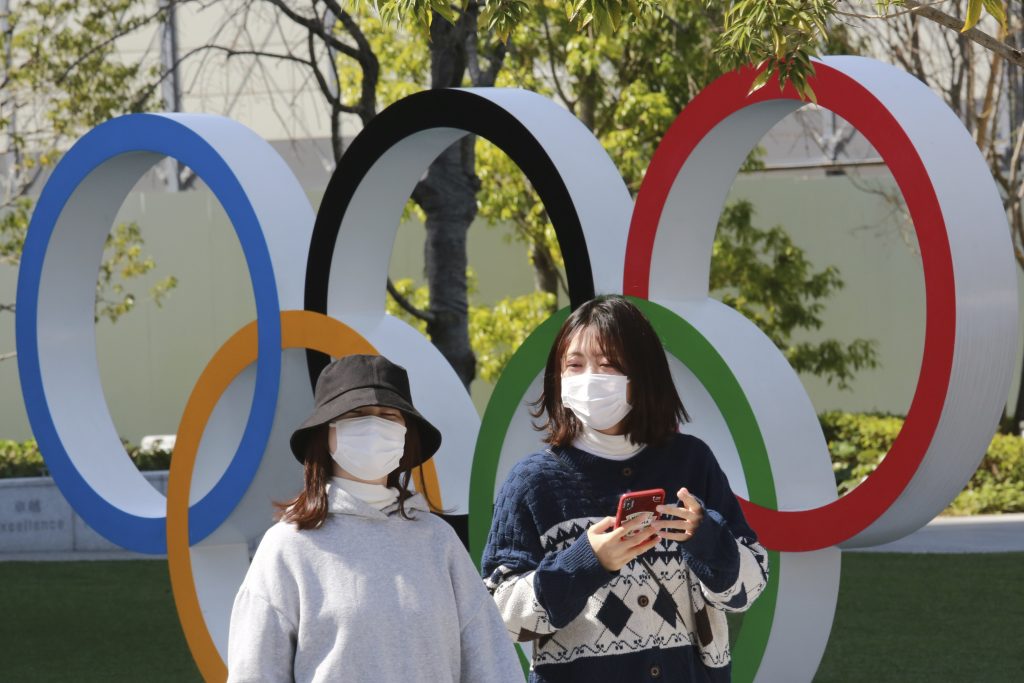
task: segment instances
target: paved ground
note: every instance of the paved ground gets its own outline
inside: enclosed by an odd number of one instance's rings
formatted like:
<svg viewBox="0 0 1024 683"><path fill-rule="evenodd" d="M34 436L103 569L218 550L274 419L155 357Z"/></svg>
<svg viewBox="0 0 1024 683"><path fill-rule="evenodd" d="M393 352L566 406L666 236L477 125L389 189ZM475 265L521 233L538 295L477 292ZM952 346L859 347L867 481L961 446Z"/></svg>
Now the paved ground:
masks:
<svg viewBox="0 0 1024 683"><path fill-rule="evenodd" d="M943 517L937 518L918 531L900 540L881 546L847 550L851 552L951 553L1024 552L1024 513L965 517ZM0 553L0 561L45 561L155 559L165 558L165 555L143 555L126 551L62 553Z"/></svg>
<svg viewBox="0 0 1024 683"><path fill-rule="evenodd" d="M963 517L943 517L937 518L918 531L902 539L881 546L849 550L857 552L949 553L1024 552L1024 513Z"/></svg>

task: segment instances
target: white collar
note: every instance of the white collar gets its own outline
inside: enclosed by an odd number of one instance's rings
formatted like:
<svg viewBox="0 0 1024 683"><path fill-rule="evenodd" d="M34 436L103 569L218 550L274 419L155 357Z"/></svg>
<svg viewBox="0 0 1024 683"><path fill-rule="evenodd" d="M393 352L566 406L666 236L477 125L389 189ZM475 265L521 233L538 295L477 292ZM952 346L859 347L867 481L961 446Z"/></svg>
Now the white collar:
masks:
<svg viewBox="0 0 1024 683"><path fill-rule="evenodd" d="M398 491L381 484L367 483L333 476L328 486L329 500L337 497L331 495L331 490L336 488L346 492L355 498L378 510L382 511L395 503L398 497Z"/></svg>
<svg viewBox="0 0 1024 683"><path fill-rule="evenodd" d="M646 444L634 444L624 435L608 435L585 426L581 425L581 429L577 436L572 443L574 447L605 459L614 460L624 460L631 457L639 452L644 448Z"/></svg>

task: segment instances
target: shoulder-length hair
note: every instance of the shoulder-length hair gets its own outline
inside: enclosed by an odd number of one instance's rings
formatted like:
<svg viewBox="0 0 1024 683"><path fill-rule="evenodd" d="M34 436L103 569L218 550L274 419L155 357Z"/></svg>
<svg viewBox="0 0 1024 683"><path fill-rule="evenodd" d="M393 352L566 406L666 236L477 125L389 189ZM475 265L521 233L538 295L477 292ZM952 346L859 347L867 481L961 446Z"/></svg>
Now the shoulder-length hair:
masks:
<svg viewBox="0 0 1024 683"><path fill-rule="evenodd" d="M581 430L581 423L561 399L561 377L568 348L574 336L588 328L594 333L603 353L616 368L629 378L632 409L624 419L625 434L633 444L662 444L689 419L672 379L664 349L652 326L640 310L622 295L597 296L574 311L560 329L549 354L545 369L542 394L533 405L533 418L547 417L545 421L534 426L539 430L547 430L544 442L558 446L569 445Z"/></svg>
<svg viewBox="0 0 1024 683"><path fill-rule="evenodd" d="M294 499L274 503L278 510L277 518L281 521L295 523L299 529L317 529L323 525L329 513L328 506L327 485L332 478L334 461L328 447L328 434L329 424L323 424L313 429L305 442L304 479L304 488ZM398 468L387 476L386 486L398 489L398 504L401 517L411 520L404 503L415 494L410 488L411 472L415 464L421 461L421 443L418 429L412 420L406 419L405 449ZM424 490L424 496L431 508L435 508Z"/></svg>

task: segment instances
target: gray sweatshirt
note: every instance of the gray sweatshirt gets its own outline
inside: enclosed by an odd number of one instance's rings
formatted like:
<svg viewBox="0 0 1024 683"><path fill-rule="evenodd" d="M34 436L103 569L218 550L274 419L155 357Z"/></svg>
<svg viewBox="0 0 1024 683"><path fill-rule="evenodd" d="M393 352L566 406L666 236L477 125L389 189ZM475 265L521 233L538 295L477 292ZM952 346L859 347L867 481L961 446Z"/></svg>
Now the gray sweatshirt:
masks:
<svg viewBox="0 0 1024 683"><path fill-rule="evenodd" d="M382 683L522 683L524 675L495 604L458 537L446 522L431 514L419 494L405 502L412 520L402 519L395 504L380 511L338 487L329 487L329 516L321 529L300 531L293 524L279 523L267 530L234 603L230 625L228 663L230 683L268 681Z"/></svg>

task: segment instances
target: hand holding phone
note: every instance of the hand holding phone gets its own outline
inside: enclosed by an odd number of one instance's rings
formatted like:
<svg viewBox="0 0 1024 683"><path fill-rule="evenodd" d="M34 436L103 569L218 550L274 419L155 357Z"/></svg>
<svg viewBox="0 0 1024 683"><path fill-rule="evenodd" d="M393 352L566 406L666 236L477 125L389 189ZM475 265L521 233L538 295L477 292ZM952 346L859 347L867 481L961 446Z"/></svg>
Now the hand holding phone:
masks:
<svg viewBox="0 0 1024 683"><path fill-rule="evenodd" d="M621 527L627 521L635 519L641 519L640 526L631 530L624 535L622 539L628 539L639 534L644 530L649 528L652 523L661 518L657 508L665 503L665 490L659 488L621 494L615 521L615 528Z"/></svg>

